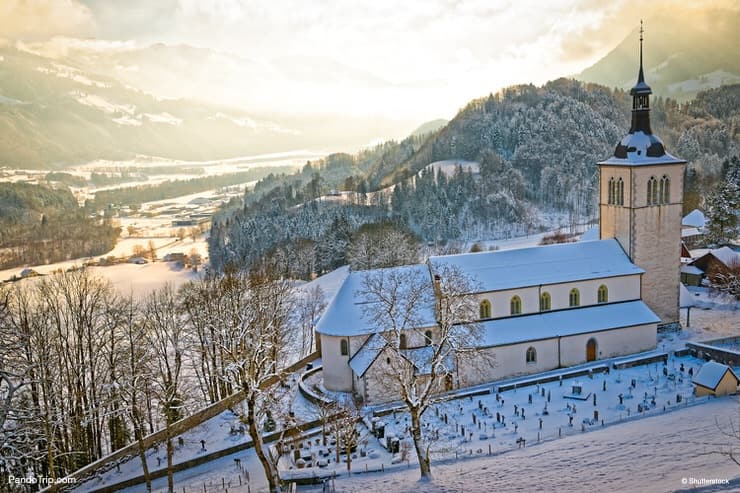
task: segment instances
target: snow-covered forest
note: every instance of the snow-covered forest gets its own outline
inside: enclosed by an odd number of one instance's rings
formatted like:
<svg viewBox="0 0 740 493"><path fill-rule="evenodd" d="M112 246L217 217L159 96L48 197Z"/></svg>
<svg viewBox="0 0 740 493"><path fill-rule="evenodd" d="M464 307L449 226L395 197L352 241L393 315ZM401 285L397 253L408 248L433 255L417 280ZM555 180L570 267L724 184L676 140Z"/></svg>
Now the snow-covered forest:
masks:
<svg viewBox="0 0 740 493"><path fill-rule="evenodd" d="M354 155L336 154L308 164L296 175L270 175L258 183L240 203L234 202L215 218L209 246L212 263L218 270L230 265L248 266L268 255L288 274L304 278L313 273L321 273L347 262L347 250L362 225L388 223L425 243L441 244L449 240L492 239L514 234L526 234L542 226L537 211L556 210L575 218L588 219L594 216L596 202L597 162L609 156L629 125L629 95L624 91L560 78L541 87L529 85L515 86L469 103L446 127L428 134L412 136L398 143L390 141ZM727 174L730 161L740 155L737 112L740 84L702 92L696 99L683 105L668 99L656 98L652 110L655 132L663 138L669 151L689 161L685 186L685 213L697 207L712 209L711 194ZM481 164L478 175L462 169L451 176L435 172L427 165L442 160L473 160ZM350 202L322 200L322 196L340 191L354 192Z"/></svg>

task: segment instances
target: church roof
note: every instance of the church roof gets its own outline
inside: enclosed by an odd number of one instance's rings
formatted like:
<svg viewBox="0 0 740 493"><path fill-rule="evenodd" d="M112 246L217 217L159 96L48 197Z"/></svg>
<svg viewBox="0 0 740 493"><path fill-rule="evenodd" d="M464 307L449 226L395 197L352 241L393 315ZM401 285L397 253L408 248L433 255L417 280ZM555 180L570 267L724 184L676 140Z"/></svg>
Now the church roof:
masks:
<svg viewBox="0 0 740 493"><path fill-rule="evenodd" d="M480 284L479 292L484 292L602 278L641 274L644 270L632 263L615 239L601 240L542 246L511 250L430 257L429 261L434 272L446 264L458 268L462 273Z"/></svg>
<svg viewBox="0 0 740 493"><path fill-rule="evenodd" d="M377 333L370 336L356 353L352 357L349 362L349 366L357 376L363 376L387 344L386 338Z"/></svg>
<svg viewBox="0 0 740 493"><path fill-rule="evenodd" d="M513 344L552 338L560 336L568 336L654 323L661 321L641 300L625 302L605 304L511 317L482 322L485 335L479 347L488 347Z"/></svg>
<svg viewBox="0 0 740 493"><path fill-rule="evenodd" d="M666 152L661 140L652 133L647 133L640 130L627 134L619 143L613 156L599 163L599 165L634 166L643 166L663 164L682 164L687 162L685 160L677 158Z"/></svg>
<svg viewBox="0 0 740 493"><path fill-rule="evenodd" d="M411 317L413 324L408 327L430 327L436 325L433 289L429 270L425 263L398 267L351 272L346 278L336 295L318 322L316 328L319 333L332 336L354 336L387 330L392 327L380 327L372 319L372 309L370 301L365 293L365 281L371 276L382 276L386 279L390 279L395 276L427 290L423 300L411 308ZM412 286L406 283L401 283L400 290L409 290ZM406 311L402 305L398 311L398 316L403 316ZM402 303L407 300L401 295L398 300Z"/></svg>

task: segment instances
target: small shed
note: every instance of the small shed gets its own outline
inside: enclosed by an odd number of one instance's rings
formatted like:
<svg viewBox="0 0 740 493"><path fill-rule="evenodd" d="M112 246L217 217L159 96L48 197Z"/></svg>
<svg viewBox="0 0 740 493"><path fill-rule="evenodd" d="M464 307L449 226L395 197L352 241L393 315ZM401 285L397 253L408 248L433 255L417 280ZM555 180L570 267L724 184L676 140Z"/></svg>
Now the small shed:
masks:
<svg viewBox="0 0 740 493"><path fill-rule="evenodd" d="M699 397L707 395L712 395L717 396L733 394L737 393L738 385L740 385L740 380L730 366L713 361L709 361L703 365L695 376L692 382L695 388L695 395Z"/></svg>
<svg viewBox="0 0 740 493"><path fill-rule="evenodd" d="M681 283L688 286L700 286L703 276L704 272L699 268L693 265L683 265L680 269L680 275Z"/></svg>

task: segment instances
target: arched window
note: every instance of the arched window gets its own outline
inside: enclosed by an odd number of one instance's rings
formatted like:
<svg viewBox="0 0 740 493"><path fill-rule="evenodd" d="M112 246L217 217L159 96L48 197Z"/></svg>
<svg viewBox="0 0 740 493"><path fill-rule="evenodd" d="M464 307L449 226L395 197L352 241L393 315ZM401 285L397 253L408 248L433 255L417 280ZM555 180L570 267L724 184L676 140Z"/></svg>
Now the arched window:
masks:
<svg viewBox="0 0 740 493"><path fill-rule="evenodd" d="M569 306L573 307L581 305L580 304L580 294L578 289L574 288L570 291L569 300Z"/></svg>
<svg viewBox="0 0 740 493"><path fill-rule="evenodd" d="M660 185L660 203L664 204L668 204L670 201L670 179L666 174L661 178Z"/></svg>
<svg viewBox="0 0 740 493"><path fill-rule="evenodd" d="M616 201L617 205L624 205L624 182L622 178L620 177L617 182Z"/></svg>
<svg viewBox="0 0 740 493"><path fill-rule="evenodd" d="M610 205L615 203L615 182L613 177L611 177L608 182L608 204L611 204Z"/></svg>
<svg viewBox="0 0 740 493"><path fill-rule="evenodd" d="M343 356L348 356L349 352L348 346L348 342L345 338L340 341L340 354Z"/></svg>
<svg viewBox="0 0 740 493"><path fill-rule="evenodd" d="M650 177L647 184L647 205L658 205L658 186L657 181L655 177Z"/></svg>
<svg viewBox="0 0 740 493"><path fill-rule="evenodd" d="M431 330L427 330L424 335L425 337L425 345L427 346L431 346L432 344L432 332Z"/></svg>
<svg viewBox="0 0 740 493"><path fill-rule="evenodd" d="M407 339L405 334L401 334L399 338L399 348L402 349L406 349L407 347Z"/></svg>
<svg viewBox="0 0 740 493"><path fill-rule="evenodd" d="M483 300L480 304L480 318L482 319L486 319L491 318L491 303L487 300Z"/></svg>
<svg viewBox="0 0 740 493"><path fill-rule="evenodd" d="M532 363L536 363L537 359L536 349L533 347L529 347L526 352L526 363L530 364Z"/></svg>
<svg viewBox="0 0 740 493"><path fill-rule="evenodd" d="M540 311L547 311L551 309L551 297L549 293L547 292L543 292L540 297Z"/></svg>
<svg viewBox="0 0 740 493"><path fill-rule="evenodd" d="M597 299L598 303L604 303L608 302L608 290L607 286L603 285L602 285L598 287L598 292Z"/></svg>
<svg viewBox="0 0 740 493"><path fill-rule="evenodd" d="M511 298L510 306L511 310L510 310L512 315L520 314L522 310L522 303L520 297L516 296L515 296Z"/></svg>

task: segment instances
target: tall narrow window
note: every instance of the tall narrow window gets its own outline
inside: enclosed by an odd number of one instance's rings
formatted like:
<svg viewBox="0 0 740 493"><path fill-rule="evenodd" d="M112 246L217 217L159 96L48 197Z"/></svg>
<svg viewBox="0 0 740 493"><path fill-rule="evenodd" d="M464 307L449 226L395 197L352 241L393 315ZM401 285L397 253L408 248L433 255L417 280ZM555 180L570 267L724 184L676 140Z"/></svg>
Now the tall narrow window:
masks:
<svg viewBox="0 0 740 493"><path fill-rule="evenodd" d="M526 363L536 363L537 359L536 349L533 347L529 347L526 352Z"/></svg>
<svg viewBox="0 0 740 493"><path fill-rule="evenodd" d="M658 186L657 181L655 177L650 177L647 184L647 205L658 205Z"/></svg>
<svg viewBox="0 0 740 493"><path fill-rule="evenodd" d="M574 288L570 291L569 300L569 306L571 307L575 307L580 305L580 294L578 289Z"/></svg>
<svg viewBox="0 0 740 493"><path fill-rule="evenodd" d="M349 351L348 348L348 342L345 338L340 341L340 354L343 356L348 356Z"/></svg>
<svg viewBox="0 0 740 493"><path fill-rule="evenodd" d="M664 204L668 204L670 201L670 179L666 174L661 178L660 185L660 203Z"/></svg>
<svg viewBox="0 0 740 493"><path fill-rule="evenodd" d="M608 182L608 204L615 204L615 182L613 177L611 177Z"/></svg>
<svg viewBox="0 0 740 493"><path fill-rule="evenodd" d="M602 285L598 288L597 299L598 303L604 303L608 302L608 290L607 286L603 285Z"/></svg>
<svg viewBox="0 0 740 493"><path fill-rule="evenodd" d="M551 297L549 293L547 292L543 292L540 297L540 311L547 311L551 309Z"/></svg>
<svg viewBox="0 0 740 493"><path fill-rule="evenodd" d="M491 305L489 301L487 300L483 300L480 304L480 318L482 319L486 319L491 318Z"/></svg>
<svg viewBox="0 0 740 493"><path fill-rule="evenodd" d="M405 334L401 334L399 340L399 348L402 349L406 349L407 347L407 339Z"/></svg>
<svg viewBox="0 0 740 493"><path fill-rule="evenodd" d="M522 304L521 300L519 296L515 296L511 298L510 306L511 310L510 310L512 315L520 314L522 310Z"/></svg>
<svg viewBox="0 0 740 493"><path fill-rule="evenodd" d="M425 330L425 345L427 346L431 346L432 344L432 332L431 330L427 330L426 332Z"/></svg>
<svg viewBox="0 0 740 493"><path fill-rule="evenodd" d="M622 178L620 177L617 182L616 199L616 204L619 205L624 205L624 182Z"/></svg>

